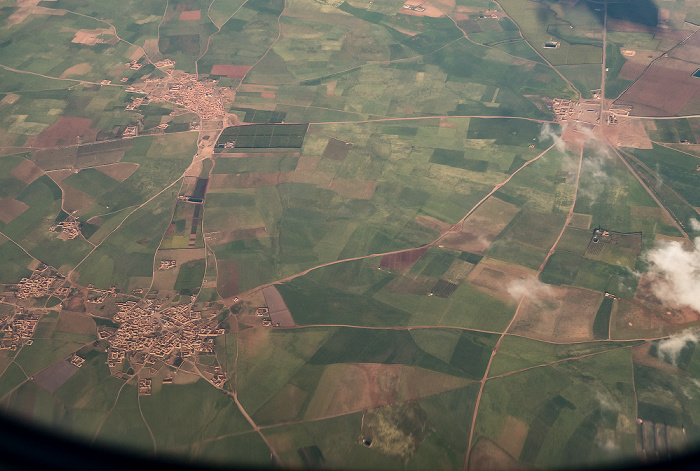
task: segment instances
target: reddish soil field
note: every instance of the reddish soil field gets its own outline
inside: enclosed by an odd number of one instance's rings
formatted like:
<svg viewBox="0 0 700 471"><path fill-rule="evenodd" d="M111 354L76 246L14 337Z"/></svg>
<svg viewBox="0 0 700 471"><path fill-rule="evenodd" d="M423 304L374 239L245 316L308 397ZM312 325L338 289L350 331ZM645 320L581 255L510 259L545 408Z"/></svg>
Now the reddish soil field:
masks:
<svg viewBox="0 0 700 471"><path fill-rule="evenodd" d="M0 200L0 221L5 223L9 223L26 210L30 207L24 203L9 197L4 199Z"/></svg>
<svg viewBox="0 0 700 471"><path fill-rule="evenodd" d="M408 250L388 255L383 256L380 262L380 267L400 270L404 270L408 268L427 252L429 248L428 246L420 248Z"/></svg>
<svg viewBox="0 0 700 471"><path fill-rule="evenodd" d="M181 21L200 20L201 16L201 10L196 10L192 11L184 11L180 14L179 19Z"/></svg>
<svg viewBox="0 0 700 471"><path fill-rule="evenodd" d="M328 143L322 155L323 158L328 158L334 160L343 161L346 157L353 145L352 143L347 142L333 138L331 138Z"/></svg>
<svg viewBox="0 0 700 471"><path fill-rule="evenodd" d="M635 116L672 116L677 115L689 100L700 95L700 78L692 77L693 72L697 69L697 65L670 58L661 58L651 66L643 76L614 102L619 105L633 105L630 115Z"/></svg>
<svg viewBox="0 0 700 471"><path fill-rule="evenodd" d="M77 143L77 136L84 136L84 141L93 140L97 134L97 130L93 129L91 131L92 120L88 118L66 117L61 117L38 136L33 144L39 147L52 147L62 145L69 145Z"/></svg>
<svg viewBox="0 0 700 471"><path fill-rule="evenodd" d="M29 184L39 177L45 173L31 161L25 159L20 162L10 173L11 175L20 180L28 185Z"/></svg>
<svg viewBox="0 0 700 471"><path fill-rule="evenodd" d="M432 217L428 216L419 215L413 220L423 226L433 230L441 234L447 232L452 226L449 224Z"/></svg>
<svg viewBox="0 0 700 471"><path fill-rule="evenodd" d="M273 99L276 97L276 93L272 92L261 92L261 98L268 98Z"/></svg>
<svg viewBox="0 0 700 471"><path fill-rule="evenodd" d="M223 260L217 262L217 267L218 271L217 278L217 289L221 298L227 298L235 295L239 293L238 270L238 264L234 261L227 261Z"/></svg>
<svg viewBox="0 0 700 471"><path fill-rule="evenodd" d="M366 364L337 365L344 368L342 376L336 386L334 393L325 415L329 416L378 407L396 402L398 395L398 389L403 365Z"/></svg>
<svg viewBox="0 0 700 471"><path fill-rule="evenodd" d="M217 64L212 67L211 75L215 75L226 76L230 78L237 79L241 79L245 77L251 67L249 66L220 65Z"/></svg>

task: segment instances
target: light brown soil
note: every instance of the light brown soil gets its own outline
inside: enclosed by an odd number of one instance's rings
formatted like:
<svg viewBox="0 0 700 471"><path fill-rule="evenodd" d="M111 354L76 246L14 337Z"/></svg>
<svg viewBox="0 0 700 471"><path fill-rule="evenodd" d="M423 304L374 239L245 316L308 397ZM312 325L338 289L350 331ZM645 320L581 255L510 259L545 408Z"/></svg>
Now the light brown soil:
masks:
<svg viewBox="0 0 700 471"><path fill-rule="evenodd" d="M22 202L14 199L15 198L8 197L0 200L0 221L7 224L9 223L29 208L29 206Z"/></svg>
<svg viewBox="0 0 700 471"><path fill-rule="evenodd" d="M234 261L219 260L217 263L218 274L217 272L217 291L222 298L225 298L233 296L239 293L238 272L238 263Z"/></svg>
<svg viewBox="0 0 700 471"><path fill-rule="evenodd" d="M512 327L511 332L542 340L565 342L566 341L584 341L593 339L592 326L598 308L602 302L603 294L598 292L581 288L551 286L551 294L543 294L541 298L536 300L529 299L525 300Z"/></svg>
<svg viewBox="0 0 700 471"><path fill-rule="evenodd" d="M60 76L62 78L68 77L72 75L83 75L89 73L92 69L91 65L88 62L84 63L77 64L65 70Z"/></svg>
<svg viewBox="0 0 700 471"><path fill-rule="evenodd" d="M118 163L110 164L94 167L101 172L117 181L122 182L130 176L139 168L139 164L135 163L127 162L120 162Z"/></svg>
<svg viewBox="0 0 700 471"><path fill-rule="evenodd" d="M20 162L16 167L11 170L10 174L23 182L28 185L45 173L31 161L25 159Z"/></svg>
<svg viewBox="0 0 700 471"><path fill-rule="evenodd" d="M644 75L616 100L614 104L632 105L633 109L630 114L634 116L676 116L684 106L691 98L700 96L700 88L698 84L698 78L692 77L693 72L698 68L697 64L691 63L669 58L660 58L648 69Z"/></svg>
<svg viewBox="0 0 700 471"><path fill-rule="evenodd" d="M503 201L495 197L491 197L471 214L465 221L460 232L446 236L441 242L441 246L452 249L480 254L484 252L493 240L507 225L519 211L517 206Z"/></svg>
<svg viewBox="0 0 700 471"><path fill-rule="evenodd" d="M529 428L527 424L516 418L511 416L507 416L502 429L501 434L498 440L498 444L508 453L512 456L520 456Z"/></svg>
<svg viewBox="0 0 700 471"><path fill-rule="evenodd" d="M65 116L60 118L53 124L46 129L39 135L35 145L39 147L52 147L70 145L77 143L77 136L84 136L83 141L94 140L98 130L91 130L92 120L88 118L66 117Z"/></svg>
<svg viewBox="0 0 700 471"><path fill-rule="evenodd" d="M56 329L58 331L68 332L88 335L96 333L96 325L93 319L88 314L73 312L61 311L58 317L58 323Z"/></svg>
<svg viewBox="0 0 700 471"><path fill-rule="evenodd" d="M334 191L338 194L347 198L362 199L369 200L373 195L376 189L377 183L376 181L359 181L355 180L333 179L330 185L330 189Z"/></svg>
<svg viewBox="0 0 700 471"><path fill-rule="evenodd" d="M179 19L181 21L185 21L200 20L201 18L201 10L193 10L191 11L184 11L180 14Z"/></svg>
<svg viewBox="0 0 700 471"><path fill-rule="evenodd" d="M308 172L316 171L317 166L321 158L317 156L301 156L298 161L296 171L310 171Z"/></svg>
<svg viewBox="0 0 700 471"><path fill-rule="evenodd" d="M528 268L492 259L484 258L472 271L467 278L469 282L480 290L499 299L511 304L516 302L508 292L508 284L514 281L532 278L536 275L536 271Z"/></svg>
<svg viewBox="0 0 700 471"><path fill-rule="evenodd" d="M436 218L428 216L419 215L415 217L414 221L421 225L425 227L433 230L441 234L443 234L449 230L452 226Z"/></svg>
<svg viewBox="0 0 700 471"><path fill-rule="evenodd" d="M469 379L456 377L421 368L405 366L402 371L400 390L400 401L420 398L465 386L471 382Z"/></svg>
<svg viewBox="0 0 700 471"><path fill-rule="evenodd" d="M272 92L261 92L261 98L264 98L273 99L276 97L276 93Z"/></svg>
<svg viewBox="0 0 700 471"><path fill-rule="evenodd" d="M495 471L518 470L523 470L527 468L519 463L505 451L489 439L480 437L469 455L469 469L483 471Z"/></svg>
<svg viewBox="0 0 700 471"><path fill-rule="evenodd" d="M602 128L607 140L615 145L618 144L621 146L642 149L652 149L653 147L643 123L637 119L631 119L623 117L618 117L618 122L616 125L606 126Z"/></svg>
<svg viewBox="0 0 700 471"><path fill-rule="evenodd" d="M63 209L70 212L88 207L95 201L93 197L61 182L59 185L63 192Z"/></svg>
<svg viewBox="0 0 700 471"><path fill-rule="evenodd" d="M373 364L363 364L332 365L328 368L344 368L338 381L333 380L331 384L324 384L323 376L316 390L328 388L334 389L331 400L323 415L337 415L361 410L374 408L394 403L398 397L398 388L403 365Z"/></svg>
<svg viewBox="0 0 700 471"><path fill-rule="evenodd" d="M404 270L408 268L427 252L429 248L428 246L420 248L408 250L392 254L382 256L379 266L399 270Z"/></svg>

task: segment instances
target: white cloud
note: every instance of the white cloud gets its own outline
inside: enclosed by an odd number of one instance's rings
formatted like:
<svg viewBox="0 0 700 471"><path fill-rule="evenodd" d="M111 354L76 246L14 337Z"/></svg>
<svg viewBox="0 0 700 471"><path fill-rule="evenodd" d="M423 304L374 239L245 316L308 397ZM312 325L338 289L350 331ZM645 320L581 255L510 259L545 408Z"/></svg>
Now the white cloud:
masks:
<svg viewBox="0 0 700 471"><path fill-rule="evenodd" d="M596 397L600 405L603 410L615 411L619 411L620 407L614 399L607 394L596 390Z"/></svg>
<svg viewBox="0 0 700 471"><path fill-rule="evenodd" d="M556 147L560 152L565 153L565 144L561 137L561 133L558 133L552 129L551 123L544 123L540 132L539 140L544 142L550 139L552 139Z"/></svg>
<svg viewBox="0 0 700 471"><path fill-rule="evenodd" d="M658 347L659 357L665 359L670 359L673 365L677 365L677 361L680 351L690 343L697 343L700 339L697 334L689 330L687 330L679 334L672 336L667 339L663 340L658 343Z"/></svg>
<svg viewBox="0 0 700 471"><path fill-rule="evenodd" d="M694 218L691 218L689 222L691 227L694 231L700 232L700 221Z"/></svg>
<svg viewBox="0 0 700 471"><path fill-rule="evenodd" d="M552 294L552 290L550 286L541 282L533 277L532 278L520 279L511 281L507 286L507 291L512 298L518 301L523 297L526 297L535 302L544 296L545 297Z"/></svg>
<svg viewBox="0 0 700 471"><path fill-rule="evenodd" d="M672 306L688 306L700 313L700 237L695 239L693 250L686 250L680 242L674 241L664 242L647 253L645 257L650 264L649 272L652 283L652 289L657 298L667 305Z"/></svg>

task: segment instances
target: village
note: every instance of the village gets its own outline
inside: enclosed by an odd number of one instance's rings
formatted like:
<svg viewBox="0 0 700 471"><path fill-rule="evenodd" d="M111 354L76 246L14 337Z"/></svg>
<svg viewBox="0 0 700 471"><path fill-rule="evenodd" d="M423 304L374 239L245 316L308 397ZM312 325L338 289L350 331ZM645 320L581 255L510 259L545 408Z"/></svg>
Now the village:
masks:
<svg viewBox="0 0 700 471"><path fill-rule="evenodd" d="M135 110L147 99L150 103L167 102L184 107L185 111L197 114L201 119L215 119L224 117L227 111L226 106L234 100L234 92L226 87L218 87L215 80L198 80L196 75L167 69L167 76L163 78L149 78L139 86L127 87L127 92L146 94L146 97L135 98L125 109L130 110ZM161 64L162 68L171 64Z"/></svg>

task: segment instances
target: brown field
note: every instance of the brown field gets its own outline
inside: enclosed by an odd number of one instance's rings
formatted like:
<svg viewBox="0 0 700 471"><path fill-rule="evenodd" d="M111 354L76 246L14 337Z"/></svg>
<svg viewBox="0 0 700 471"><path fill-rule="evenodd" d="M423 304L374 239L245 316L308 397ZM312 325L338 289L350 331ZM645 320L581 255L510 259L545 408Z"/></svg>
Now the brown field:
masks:
<svg viewBox="0 0 700 471"><path fill-rule="evenodd" d="M272 99L276 98L276 93L272 92L261 92L261 95L260 93L261 98L265 98Z"/></svg>
<svg viewBox="0 0 700 471"><path fill-rule="evenodd" d="M215 191L219 189L244 188L257 188L265 186L272 186L285 182L292 181L293 172L282 172L266 173L261 172L235 175L229 174L215 174L211 176L209 184L209 191Z"/></svg>
<svg viewBox="0 0 700 471"><path fill-rule="evenodd" d="M84 140L94 140L97 133L97 129L91 129L92 120L88 118L64 117L59 118L56 122L43 131L36 139L35 146L42 147L50 147L70 145L77 143L77 136L84 136Z"/></svg>
<svg viewBox="0 0 700 471"><path fill-rule="evenodd" d="M377 185L377 181L363 181L339 179L333 179L330 185L330 189L342 196L347 198L362 199L369 200L373 195Z"/></svg>
<svg viewBox="0 0 700 471"><path fill-rule="evenodd" d="M403 365L371 364L334 364L327 367L318 384L316 391L309 404L305 415L305 419L336 415L374 408L394 403L398 397L398 389Z"/></svg>
<svg viewBox="0 0 700 471"><path fill-rule="evenodd" d="M301 171L297 169L292 173L289 181L297 183L306 183L313 184L321 188L329 188L333 180L333 174L328 172L314 171Z"/></svg>
<svg viewBox="0 0 700 471"><path fill-rule="evenodd" d="M74 173L73 171L69 170L55 170L51 171L47 171L46 174L56 183L60 186L61 182L66 178Z"/></svg>
<svg viewBox="0 0 700 471"><path fill-rule="evenodd" d="M700 320L700 313L686 306L670 307L661 303L652 290L652 279L646 274L641 277L634 299L621 299L616 301L617 307L613 312L611 323L611 336L622 338L628 338L640 336L649 333L656 335L662 335L688 327L688 324L696 325Z"/></svg>
<svg viewBox="0 0 700 471"><path fill-rule="evenodd" d="M86 308L85 307L85 301L82 295L80 294L65 299L61 304L63 311L70 311L74 313L76 312L80 313L81 312L85 312Z"/></svg>
<svg viewBox="0 0 700 471"><path fill-rule="evenodd" d="M632 357L635 363L659 369L675 375L676 374L683 374L679 368L655 357L648 354L652 343L647 341L641 345L631 348Z"/></svg>
<svg viewBox="0 0 700 471"><path fill-rule="evenodd" d="M28 205L11 197L8 197L0 200L0 219L3 223L8 224L18 216L28 209L30 207Z"/></svg>
<svg viewBox="0 0 700 471"><path fill-rule="evenodd" d="M526 298L511 329L511 332L540 340L559 341L581 341L593 339L592 326L598 308L602 302L603 294L598 292L581 288L551 286L551 294L535 300Z"/></svg>
<svg viewBox="0 0 700 471"><path fill-rule="evenodd" d="M421 225L425 227L433 230L441 234L443 234L449 230L452 226L436 218L428 216L419 215L415 217L414 221Z"/></svg>
<svg viewBox="0 0 700 471"><path fill-rule="evenodd" d="M58 317L58 322L56 328L57 331L76 333L79 334L92 335L96 334L96 324L89 314L74 312L61 311Z"/></svg>
<svg viewBox="0 0 700 471"><path fill-rule="evenodd" d="M399 401L416 399L462 387L472 382L471 380L464 378L460 378L421 368L416 367L404 366L401 377L399 392Z"/></svg>
<svg viewBox="0 0 700 471"><path fill-rule="evenodd" d="M5 20L8 25L14 25L23 22L30 14L35 15L63 15L67 12L61 9L57 9L40 6L38 6L41 0L18 0L13 7L19 7Z"/></svg>
<svg viewBox="0 0 700 471"><path fill-rule="evenodd" d="M95 29L91 30L85 29L84 30L80 30L75 33L75 37L71 41L72 43L89 45L91 46L99 43L103 43L105 41L101 38L99 36L107 34L112 35L112 29Z"/></svg>
<svg viewBox="0 0 700 471"><path fill-rule="evenodd" d="M527 468L519 463L505 451L492 441L484 437L480 437L470 453L469 460L470 469L482 471L495 471L518 470L523 470Z"/></svg>
<svg viewBox="0 0 700 471"><path fill-rule="evenodd" d="M276 287L274 285L265 287L262 291L265 299L266 306L269 308L269 316L273 325L277 327L294 327L295 323L290 312Z"/></svg>
<svg viewBox="0 0 700 471"><path fill-rule="evenodd" d="M623 66L617 77L621 79L633 81L640 77L645 70L647 65L640 62L635 61L627 60Z"/></svg>
<svg viewBox="0 0 700 471"><path fill-rule="evenodd" d="M404 270L408 268L419 259L424 254L428 251L429 247L425 246L420 248L408 250L388 255L381 256L380 267L400 270Z"/></svg>
<svg viewBox="0 0 700 471"><path fill-rule="evenodd" d="M119 162L117 163L102 165L94 168L117 181L122 182L130 176L139 168L139 164L135 163L127 162Z"/></svg>
<svg viewBox="0 0 700 471"><path fill-rule="evenodd" d="M10 105L15 103L20 97L20 95L12 93L8 93L0 100L0 104L2 105L6 104Z"/></svg>
<svg viewBox="0 0 700 471"><path fill-rule="evenodd" d="M672 220L670 218L661 208L657 206L653 207L643 206L632 206L630 209L632 217L652 217L657 218L663 221L667 224L672 224Z"/></svg>
<svg viewBox="0 0 700 471"><path fill-rule="evenodd" d="M68 212L82 209L88 207L95 201L93 197L70 186L61 182L58 184L63 193L63 208Z"/></svg>
<svg viewBox="0 0 700 471"><path fill-rule="evenodd" d="M498 444L508 453L512 456L520 456L529 428L527 424L512 416L507 416L502 429L501 434L498 440Z"/></svg>
<svg viewBox="0 0 700 471"><path fill-rule="evenodd" d="M491 197L471 214L464 222L460 232L448 235L441 241L440 246L452 249L480 254L484 252L493 240L508 224L519 211L517 206L503 201L495 197Z"/></svg>
<svg viewBox="0 0 700 471"><path fill-rule="evenodd" d="M218 260L217 263L217 291L222 298L227 298L239 294L238 271L238 263L234 261Z"/></svg>
<svg viewBox="0 0 700 471"><path fill-rule="evenodd" d="M251 67L249 66L220 65L217 64L212 67L211 75L215 75L226 76L230 78L236 79L240 79L244 78L247 74Z"/></svg>
<svg viewBox="0 0 700 471"><path fill-rule="evenodd" d="M508 291L508 284L514 281L523 280L532 278L536 275L536 271L522 266L512 264L494 259L484 258L471 272L467 278L469 282L480 290L499 299L514 305L515 301Z"/></svg>
<svg viewBox="0 0 700 471"><path fill-rule="evenodd" d="M90 63L80 63L66 69L60 76L60 78L64 78L73 75L83 75L89 73L92 69Z"/></svg>
<svg viewBox="0 0 700 471"><path fill-rule="evenodd" d="M182 21L201 20L201 10L194 10L190 11L182 11L179 17L179 20Z"/></svg>
<svg viewBox="0 0 700 471"><path fill-rule="evenodd" d="M28 185L45 173L37 166L29 160L24 159L16 167L11 170L10 174L21 181Z"/></svg>
<svg viewBox="0 0 700 471"><path fill-rule="evenodd" d="M334 97L336 92L337 80L332 80L334 81L327 82L326 85L326 97L331 98L329 97Z"/></svg>
<svg viewBox="0 0 700 471"><path fill-rule="evenodd" d="M609 141L620 146L643 149L652 149L653 147L643 123L639 120L622 117L618 117L618 121L617 125L603 127L603 133Z"/></svg>
<svg viewBox="0 0 700 471"><path fill-rule="evenodd" d="M691 98L700 96L700 79L690 76L698 67L698 65L665 57L658 60L650 66L646 73L616 100L614 104L623 105L633 105L630 115L635 116L676 116Z"/></svg>
<svg viewBox="0 0 700 471"><path fill-rule="evenodd" d="M350 150L353 146L353 143L347 142L333 138L331 138L328 143L322 154L322 157L334 160L343 161L346 157Z"/></svg>

